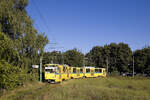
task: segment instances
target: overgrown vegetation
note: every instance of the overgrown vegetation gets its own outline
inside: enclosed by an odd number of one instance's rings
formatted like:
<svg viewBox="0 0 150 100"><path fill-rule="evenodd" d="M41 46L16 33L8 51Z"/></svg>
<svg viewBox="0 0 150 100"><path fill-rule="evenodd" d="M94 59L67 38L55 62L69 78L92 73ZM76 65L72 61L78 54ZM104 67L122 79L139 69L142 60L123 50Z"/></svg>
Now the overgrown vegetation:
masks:
<svg viewBox="0 0 150 100"><path fill-rule="evenodd" d="M66 81L60 84L49 84L31 83L25 86L24 88L22 87L18 89L14 90L10 92L10 90L7 96L6 95L2 96L2 98L3 100L7 100L9 97L9 100L15 100L19 99L24 100L38 100L36 99L45 100L149 100L150 96L150 88L149 84L150 80L149 78L142 78L144 77L139 78L135 78L119 77L110 77L106 78L99 78L79 79Z"/></svg>
<svg viewBox="0 0 150 100"><path fill-rule="evenodd" d="M2 60L0 62L0 77L1 75L0 81L0 85L2 89L13 89L13 88L18 86L19 85L23 85L24 82L30 80L36 80L36 77L33 77L32 74L29 73L28 75L25 71L26 70L23 70L17 66L12 66L12 65L7 63L6 61Z"/></svg>
<svg viewBox="0 0 150 100"><path fill-rule="evenodd" d="M32 68L31 64L39 64L39 57L43 54L45 45L48 43L48 38L43 34L45 33L38 33L38 32L33 26L33 22L28 15L26 9L27 4L28 6L28 0L0 0L0 73L0 89L11 89L23 83L25 77L29 77Z"/></svg>

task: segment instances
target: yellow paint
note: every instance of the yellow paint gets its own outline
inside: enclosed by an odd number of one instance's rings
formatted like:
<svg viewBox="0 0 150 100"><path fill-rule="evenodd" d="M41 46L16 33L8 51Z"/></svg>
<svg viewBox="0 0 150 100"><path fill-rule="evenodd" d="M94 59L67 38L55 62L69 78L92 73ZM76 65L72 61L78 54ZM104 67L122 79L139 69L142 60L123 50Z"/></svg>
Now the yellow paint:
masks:
<svg viewBox="0 0 150 100"><path fill-rule="evenodd" d="M71 67L71 74L70 72L72 80L74 77L74 79L79 78L80 78L80 68L78 67Z"/></svg>

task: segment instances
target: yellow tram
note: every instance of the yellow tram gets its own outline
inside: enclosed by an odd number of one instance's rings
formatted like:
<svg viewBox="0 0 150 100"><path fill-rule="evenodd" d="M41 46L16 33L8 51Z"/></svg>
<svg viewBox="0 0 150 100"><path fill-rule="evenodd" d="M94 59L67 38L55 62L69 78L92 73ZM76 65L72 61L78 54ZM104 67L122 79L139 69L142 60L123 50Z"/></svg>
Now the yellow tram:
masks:
<svg viewBox="0 0 150 100"><path fill-rule="evenodd" d="M51 83L61 82L65 80L74 79L83 78L98 77L106 77L106 69L104 68L87 67L69 67L68 65L52 64L46 64L45 67L45 80L46 80Z"/></svg>

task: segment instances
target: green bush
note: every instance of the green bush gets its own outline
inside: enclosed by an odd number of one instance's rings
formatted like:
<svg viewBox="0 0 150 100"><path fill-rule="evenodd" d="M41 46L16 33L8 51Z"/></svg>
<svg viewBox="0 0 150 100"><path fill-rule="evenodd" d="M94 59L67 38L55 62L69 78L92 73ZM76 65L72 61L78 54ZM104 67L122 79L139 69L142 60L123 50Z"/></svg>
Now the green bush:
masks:
<svg viewBox="0 0 150 100"><path fill-rule="evenodd" d="M13 66L7 63L6 61L2 60L0 62L0 89L12 89L16 87L16 86L23 85L23 84L26 80L30 80L32 79L32 75L28 74L27 74L21 70L22 69L16 66Z"/></svg>

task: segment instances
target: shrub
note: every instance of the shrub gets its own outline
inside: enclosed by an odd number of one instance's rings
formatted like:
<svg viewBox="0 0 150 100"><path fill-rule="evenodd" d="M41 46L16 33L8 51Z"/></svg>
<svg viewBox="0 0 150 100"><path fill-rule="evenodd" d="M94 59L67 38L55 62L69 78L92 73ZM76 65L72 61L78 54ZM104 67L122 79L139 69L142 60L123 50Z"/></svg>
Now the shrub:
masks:
<svg viewBox="0 0 150 100"><path fill-rule="evenodd" d="M16 66L12 66L12 65L7 63L6 61L2 60L0 60L0 89L12 89L17 86L20 85L22 85L25 80L27 80L27 79L29 75L28 75L24 73L23 72L20 68Z"/></svg>

